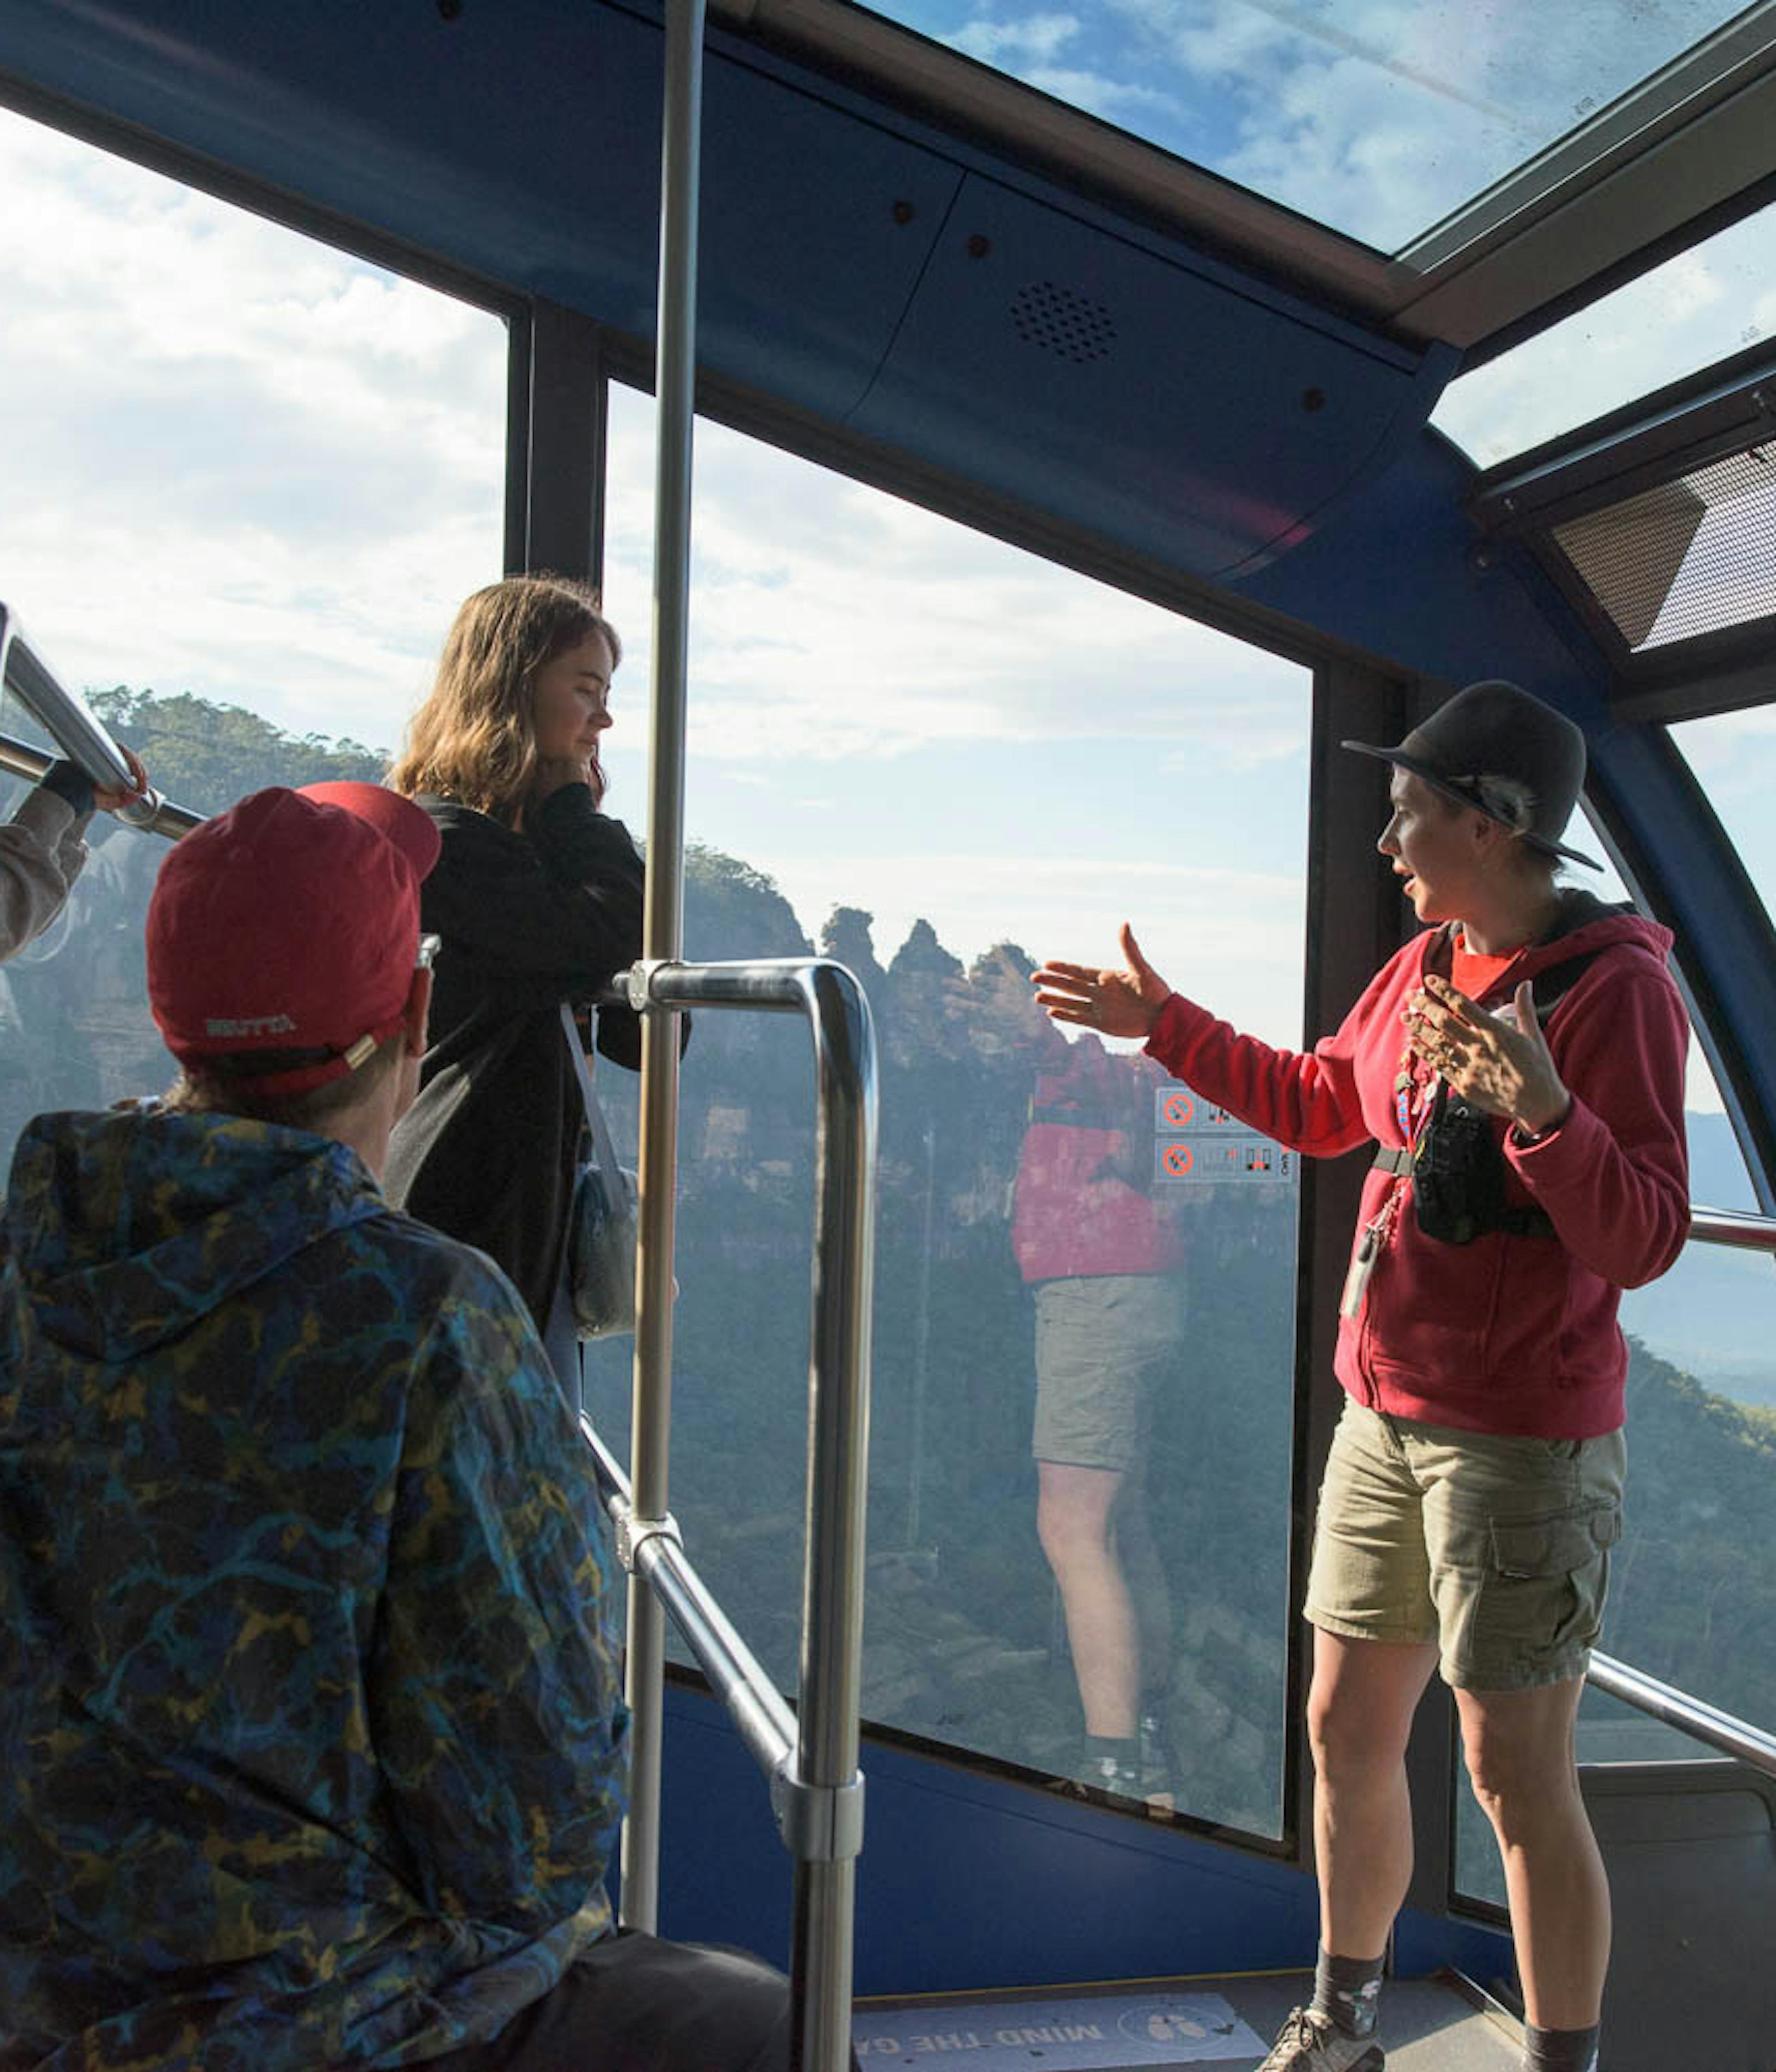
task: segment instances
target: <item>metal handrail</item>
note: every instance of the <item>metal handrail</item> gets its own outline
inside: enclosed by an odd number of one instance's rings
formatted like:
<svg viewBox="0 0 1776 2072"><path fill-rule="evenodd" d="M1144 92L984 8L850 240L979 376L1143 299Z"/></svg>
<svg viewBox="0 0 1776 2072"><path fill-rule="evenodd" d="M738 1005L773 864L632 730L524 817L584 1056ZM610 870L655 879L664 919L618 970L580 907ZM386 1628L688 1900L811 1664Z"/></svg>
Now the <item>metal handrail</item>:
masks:
<svg viewBox="0 0 1776 2072"><path fill-rule="evenodd" d="M151 789L114 816L137 832L156 833L175 841L202 823L205 816L166 800ZM9 735L0 734L0 769L36 783L47 772L54 759L51 755Z"/></svg>
<svg viewBox="0 0 1776 2072"><path fill-rule="evenodd" d="M63 754L78 767L97 790L130 791L135 776L116 742L81 696L67 688L25 635L12 608L0 602L0 679L60 746ZM119 811L116 817L138 830L157 832L175 840L198 824L202 816L168 804L151 787ZM50 758L25 744L0 735L0 767L36 781L47 768Z"/></svg>
<svg viewBox="0 0 1776 2072"><path fill-rule="evenodd" d="M1769 1776L1776 1777L1776 1737L1611 1657L1593 1652L1585 1679L1593 1687Z"/></svg>
<svg viewBox="0 0 1776 2072"><path fill-rule="evenodd" d="M862 1840L862 1783L858 1763L878 1097L874 1041L867 999L853 973L830 959L707 964L640 963L615 983L631 1008L668 1019L672 1011L693 1007L800 1013L809 1024L816 1068L815 1198L808 1385L808 1446L800 1691L793 1767L773 1770L773 1803L796 1865L790 1959L792 2063L806 2072L841 2072L849 2064L855 1860ZM678 1532L668 1517L635 1517L631 1506L624 1526L633 1542L631 1575L648 1572L682 1593L684 1564L672 1548ZM723 1644L722 1677L736 1672L731 1646ZM639 1853L647 1857L657 1845L657 1836L641 1836Z"/></svg>
<svg viewBox="0 0 1776 2072"><path fill-rule="evenodd" d="M1689 1240L1737 1248L1776 1252L1776 1218L1742 1212L1711 1209L1692 1203Z"/></svg>
<svg viewBox="0 0 1776 2072"><path fill-rule="evenodd" d="M680 1631L761 1769L774 1780L789 1773L797 1739L795 1714L770 1676L759 1664L685 1554L676 1528L664 1523L648 1531L637 1519L628 1478L584 1412L580 1423L591 1453L605 1507L610 1515L627 1568L646 1579Z"/></svg>
<svg viewBox="0 0 1776 2072"><path fill-rule="evenodd" d="M1606 1655L1593 1652L1585 1679L1592 1687L1769 1775L1776 1776L1776 1737ZM1691 1204L1689 1241L1776 1253L1776 1218L1709 1208Z"/></svg>

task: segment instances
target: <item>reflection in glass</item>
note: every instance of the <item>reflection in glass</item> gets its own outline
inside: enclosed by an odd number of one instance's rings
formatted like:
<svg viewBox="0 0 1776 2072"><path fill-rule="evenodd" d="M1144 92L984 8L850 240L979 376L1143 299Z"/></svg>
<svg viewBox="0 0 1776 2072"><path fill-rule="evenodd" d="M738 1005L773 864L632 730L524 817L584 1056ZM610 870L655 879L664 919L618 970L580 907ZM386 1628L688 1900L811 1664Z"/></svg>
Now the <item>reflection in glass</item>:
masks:
<svg viewBox="0 0 1776 2072"><path fill-rule="evenodd" d="M881 1053L882 1123L863 1704L868 1720L1072 1782L1081 1766L1098 1617L1073 1622L1034 1456L1046 1290L1125 1277L1156 1291L1134 1323L1100 1297L1103 1362L1133 1386L1120 1504L1100 1504L1140 1632L1135 1699L1178 1811L1273 1835L1281 1825L1296 1193L1290 1178L1166 1173L1161 1076L1125 1047L1067 1043L1031 1006L1033 953L1110 956L1127 909L1137 906L1149 948L1276 1041L1299 1041L1309 685L1306 673L717 427L698 425L687 819L686 953L697 959L824 952L846 963L869 995ZM813 1093L804 1036L782 1019L701 1016L681 1079L672 1503L696 1562L772 1674L794 1688L801 1552ZM646 631L649 403L614 391L607 605L619 624ZM627 1450L628 1350L594 1346L587 1395L608 1441ZM633 811L639 734L620 721L610 739L615 811ZM607 1092L620 1149L635 1142L631 1089Z"/></svg>

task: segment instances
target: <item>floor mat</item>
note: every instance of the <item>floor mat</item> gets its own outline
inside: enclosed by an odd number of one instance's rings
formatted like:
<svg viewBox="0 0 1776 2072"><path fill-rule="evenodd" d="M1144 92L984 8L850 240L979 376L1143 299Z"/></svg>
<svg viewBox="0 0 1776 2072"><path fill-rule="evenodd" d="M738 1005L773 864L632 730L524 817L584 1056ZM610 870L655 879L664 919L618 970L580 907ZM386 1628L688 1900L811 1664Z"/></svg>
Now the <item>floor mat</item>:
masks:
<svg viewBox="0 0 1776 2072"><path fill-rule="evenodd" d="M939 2060L964 2060L979 2072L1120 2072L1124 2067L1161 2072L1161 2068L1235 2061L1247 2063L1264 2054L1267 2045L1219 1994L1162 1990L1137 1990L1077 1999L1001 2000L857 2011L853 2041L863 2067L931 2066Z"/></svg>

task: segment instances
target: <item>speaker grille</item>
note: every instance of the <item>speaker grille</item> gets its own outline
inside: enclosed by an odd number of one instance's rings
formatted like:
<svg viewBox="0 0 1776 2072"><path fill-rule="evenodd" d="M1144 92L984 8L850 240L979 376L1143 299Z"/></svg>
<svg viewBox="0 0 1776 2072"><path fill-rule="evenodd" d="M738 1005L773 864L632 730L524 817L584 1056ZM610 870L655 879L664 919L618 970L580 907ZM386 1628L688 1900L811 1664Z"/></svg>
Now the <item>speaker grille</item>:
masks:
<svg viewBox="0 0 1776 2072"><path fill-rule="evenodd" d="M1116 327L1108 308L1062 286L1044 280L1018 289L1009 307L1017 335L1030 345L1079 364L1108 358L1116 343Z"/></svg>

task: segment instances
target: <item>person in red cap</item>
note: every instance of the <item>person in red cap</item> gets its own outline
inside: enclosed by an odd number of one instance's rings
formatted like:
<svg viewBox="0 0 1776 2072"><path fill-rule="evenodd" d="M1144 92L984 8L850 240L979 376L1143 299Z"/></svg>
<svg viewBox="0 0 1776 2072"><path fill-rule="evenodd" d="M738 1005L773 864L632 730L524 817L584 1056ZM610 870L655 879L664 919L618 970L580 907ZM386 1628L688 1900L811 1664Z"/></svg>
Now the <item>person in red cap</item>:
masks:
<svg viewBox="0 0 1776 2072"><path fill-rule="evenodd" d="M377 1176L424 1055L431 980L420 901L440 838L423 811L377 786L263 790L183 837L162 862L146 931L149 999L180 1075L165 1100L35 1119L18 1138L0 1241L0 2066L278 2071L434 2065L449 2072L546 2072L593 2063L710 2072L787 2062L785 1982L754 1959L615 1933L605 1882L624 1807L626 1722L597 1490L585 1449L522 1299L484 1256L390 1207Z"/></svg>
<svg viewBox="0 0 1776 2072"><path fill-rule="evenodd" d="M1124 927L1120 969L1054 962L1034 973L1038 1001L1055 1020L1145 1040L1149 1053L1201 1094L1304 1153L1334 1157L1376 1140L1342 1296L1336 1371L1347 1397L1321 1490L1305 1614L1316 1630L1308 1723L1314 1758L1322 1942L1313 2004L1293 2011L1261 2072L1379 2072L1375 2004L1388 1935L1410 1877L1412 1835L1404 1755L1413 1712L1433 1671L1453 1688L1470 1776L1501 1848L1527 2007L1527 2072L1593 2072L1610 1936L1609 1893L1574 1766L1573 1727L1621 1519L1626 1347L1616 1320L1620 1293L1666 1272L1684 1245L1690 1218L1683 1105L1688 1029L1663 927L1556 882L1556 860L1590 861L1561 839L1585 778L1585 741L1571 722L1516 686L1494 680L1460 691L1396 746L1344 745L1392 765L1392 816L1378 842L1424 929L1381 969L1338 1030L1306 1054L1271 1050L1171 989Z"/></svg>

